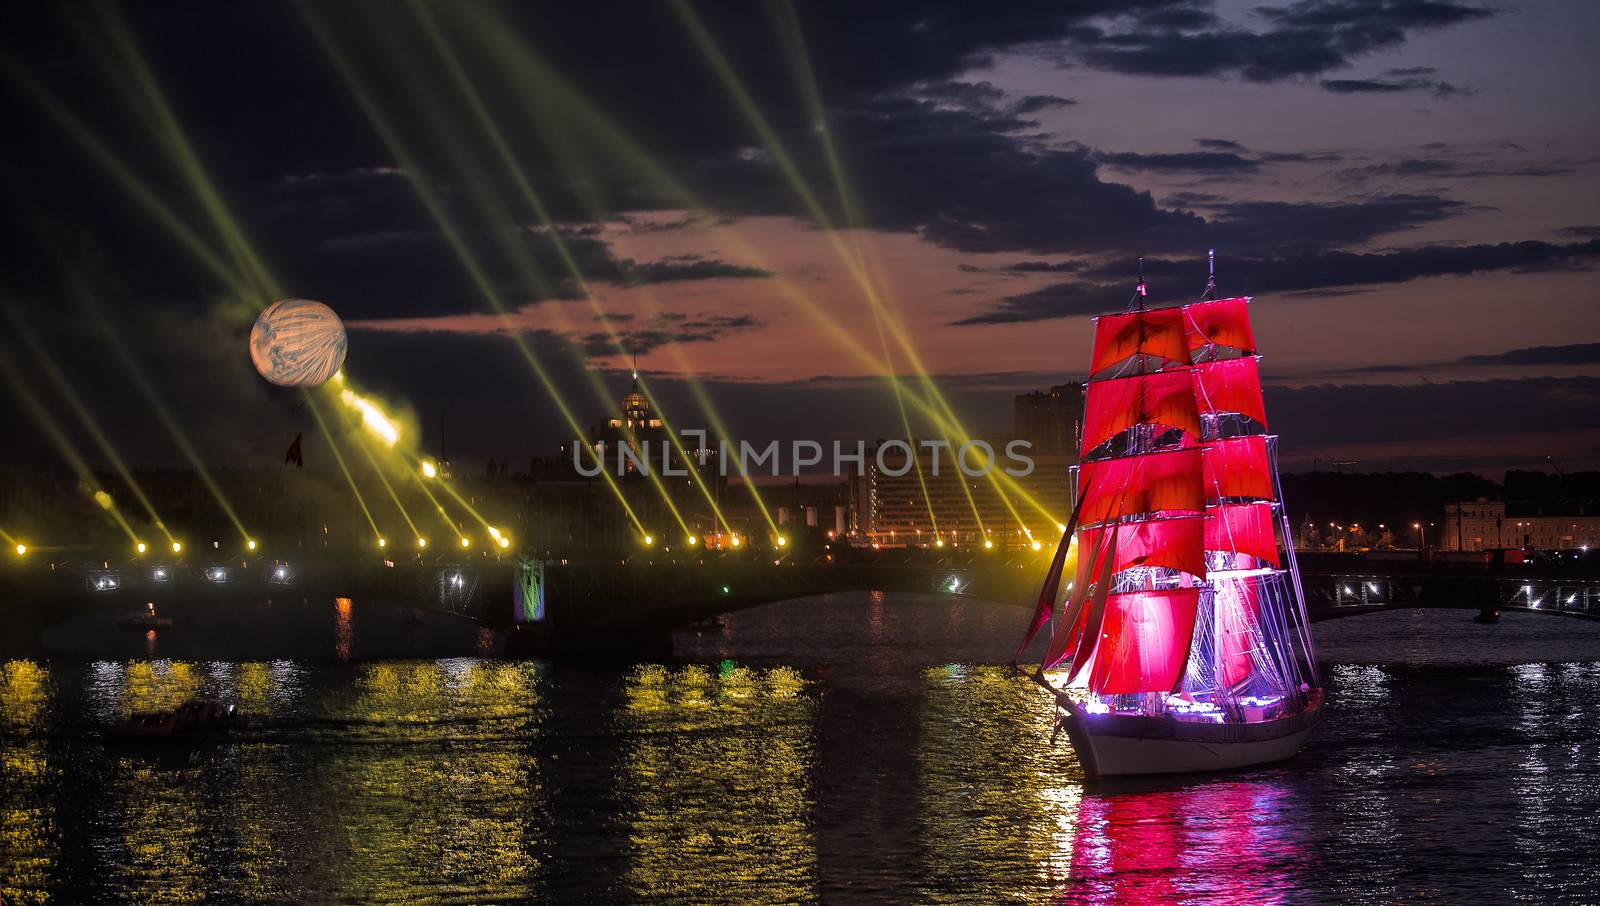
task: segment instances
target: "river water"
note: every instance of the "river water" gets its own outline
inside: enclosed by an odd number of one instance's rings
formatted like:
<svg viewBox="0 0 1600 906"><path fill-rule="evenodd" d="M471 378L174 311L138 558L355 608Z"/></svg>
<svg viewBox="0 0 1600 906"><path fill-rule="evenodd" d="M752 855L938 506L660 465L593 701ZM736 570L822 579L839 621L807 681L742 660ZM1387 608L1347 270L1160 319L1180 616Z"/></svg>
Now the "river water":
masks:
<svg viewBox="0 0 1600 906"><path fill-rule="evenodd" d="M1469 612L1395 612L1316 625L1330 692L1327 717L1298 759L1269 769L1207 777L1086 784L1065 739L1051 746L1049 701L1002 668L1026 615L1015 608L938 598L861 593L797 601L726 616L715 625L678 635L674 662L580 666L496 659L496 640L453 624L402 624L389 610L344 604L304 615L306 656L293 660L187 660L157 638L133 637L116 660L0 658L0 901L471 902L1364 903L1597 903L1600 888L1600 623L1510 614L1497 626L1474 625ZM141 751L107 743L97 728L133 710L170 706L197 695L236 703L246 725L227 742L181 751Z"/></svg>

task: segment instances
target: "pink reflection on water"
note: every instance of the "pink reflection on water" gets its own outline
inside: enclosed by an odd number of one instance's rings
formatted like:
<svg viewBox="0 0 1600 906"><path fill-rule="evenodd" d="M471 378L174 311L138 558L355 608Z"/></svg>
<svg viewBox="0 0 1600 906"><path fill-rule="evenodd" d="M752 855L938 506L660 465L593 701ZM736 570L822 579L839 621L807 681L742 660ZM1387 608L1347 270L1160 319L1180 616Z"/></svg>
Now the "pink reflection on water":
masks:
<svg viewBox="0 0 1600 906"><path fill-rule="evenodd" d="M1184 788L1085 796L1080 804L1077 840L1074 847L1070 882L1060 902L1104 904L1164 904L1188 902L1241 906L1282 903L1301 864L1299 845L1284 836L1288 825L1279 814L1283 790L1264 783L1218 782Z"/></svg>

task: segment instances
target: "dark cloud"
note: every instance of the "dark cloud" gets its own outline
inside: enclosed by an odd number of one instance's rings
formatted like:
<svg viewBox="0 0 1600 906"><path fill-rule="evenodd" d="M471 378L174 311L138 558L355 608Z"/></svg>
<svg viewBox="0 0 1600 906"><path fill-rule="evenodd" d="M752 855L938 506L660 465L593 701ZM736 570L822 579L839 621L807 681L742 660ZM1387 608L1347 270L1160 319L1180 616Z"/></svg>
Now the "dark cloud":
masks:
<svg viewBox="0 0 1600 906"><path fill-rule="evenodd" d="M1600 365L1600 342L1557 346L1543 346L1514 349L1502 353L1466 356L1458 360L1458 364L1473 365Z"/></svg>
<svg viewBox="0 0 1600 906"><path fill-rule="evenodd" d="M1139 75L1171 77L1237 75L1251 81L1273 81L1321 74L1346 67L1360 57L1404 44L1413 33L1476 21L1496 15L1493 9L1442 0L1302 0L1282 6L1261 6L1253 11L1269 26L1259 32L1225 24L1205 14L1165 23L1157 16L1108 25L1088 24L1075 30L1063 58L1081 65Z"/></svg>
<svg viewBox="0 0 1600 906"><path fill-rule="evenodd" d="M1355 285L1400 283L1429 276L1459 275L1500 270L1536 270L1583 265L1600 254L1600 239L1565 246L1536 241L1455 247L1434 246L1384 253L1308 252L1277 257L1225 256L1219 264L1227 284L1255 294L1275 293L1332 296L1345 294L1330 289ZM1130 277L1139 265L1132 259L1106 262L1084 272L1081 282L1058 284L1002 299L988 310L958 322L962 324L990 324L1100 314L1121 309L1129 298ZM1146 258L1142 265L1158 296L1191 294L1203 280L1203 260Z"/></svg>
<svg viewBox="0 0 1600 906"><path fill-rule="evenodd" d="M1425 91L1442 98L1475 94L1473 90L1459 87L1443 81L1420 78L1399 79L1340 79L1324 80L1319 83L1323 89L1336 94L1384 94L1415 91Z"/></svg>
<svg viewBox="0 0 1600 906"><path fill-rule="evenodd" d="M1053 263L1040 261L1022 261L1008 266L1004 269L1011 272L1025 273L1042 272L1073 272L1080 269L1080 265L1070 262L1057 262Z"/></svg>
<svg viewBox="0 0 1600 906"><path fill-rule="evenodd" d="M756 279L773 277L773 273L763 269L708 259L680 259L640 263L629 261L621 262L619 283L630 286L654 283L715 279Z"/></svg>
<svg viewBox="0 0 1600 906"><path fill-rule="evenodd" d="M1053 109L1057 109L1077 105L1077 100L1051 95L1029 95L1021 98L1010 108L1013 113L1019 115L1027 115Z"/></svg>
<svg viewBox="0 0 1600 906"><path fill-rule="evenodd" d="M1245 145L1231 140L1209 138L1197 138L1194 143L1206 149L1220 151L1245 151Z"/></svg>
<svg viewBox="0 0 1600 906"><path fill-rule="evenodd" d="M1232 152L1206 151L1198 152L1164 153L1144 154L1128 152L1111 153L1100 152L1095 155L1096 160L1116 169L1167 172L1236 173L1253 172L1259 168L1259 162Z"/></svg>
<svg viewBox="0 0 1600 906"><path fill-rule="evenodd" d="M1479 162L1431 158L1407 158L1397 161L1342 169L1333 174L1334 178L1345 184L1360 185L1376 180L1390 178L1432 178L1547 177L1568 175L1576 171L1575 167L1555 164L1529 165L1486 166Z"/></svg>

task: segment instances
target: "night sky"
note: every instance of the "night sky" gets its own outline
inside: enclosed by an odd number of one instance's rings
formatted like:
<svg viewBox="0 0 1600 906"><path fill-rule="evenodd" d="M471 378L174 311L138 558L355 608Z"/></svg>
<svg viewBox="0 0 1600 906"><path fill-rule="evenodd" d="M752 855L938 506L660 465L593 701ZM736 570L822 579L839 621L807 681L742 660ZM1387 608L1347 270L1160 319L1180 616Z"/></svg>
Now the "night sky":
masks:
<svg viewBox="0 0 1600 906"><path fill-rule="evenodd" d="M1273 430L1283 436L1285 468L1479 470L1600 467L1600 122L1595 103L1600 6L1580 1L1510 4L1424 0L1304 0L1285 4L1182 2L893 2L668 4L233 4L37 5L9 10L0 43L2 294L38 342L0 321L0 354L37 377L50 355L135 466L177 465L182 459L131 382L118 346L153 380L210 462L271 465L308 419L296 394L268 386L251 368L244 341L260 299L207 265L151 207L170 212L224 270L255 254L285 295L323 300L349 323L349 376L419 421L428 447L466 462L553 454L570 433L506 332L521 331L584 424L597 423L628 384L626 347L679 424L703 421L684 376L697 375L733 431L744 438L870 439L902 434L894 394L842 337L881 350L871 306L839 250L857 250L930 371L975 431L1009 431L1011 394L1083 377L1093 316L1125 307L1142 254L1155 305L1191 301L1204 287L1206 247L1217 247L1221 293L1251 295ZM0 464L41 466L55 454L2 384ZM42 380L31 388L81 437L57 390ZM830 136L849 185L839 192L822 138ZM826 116L822 130L808 106L807 65ZM238 224L237 240L217 224L222 209ZM484 287L514 312L496 315Z"/></svg>

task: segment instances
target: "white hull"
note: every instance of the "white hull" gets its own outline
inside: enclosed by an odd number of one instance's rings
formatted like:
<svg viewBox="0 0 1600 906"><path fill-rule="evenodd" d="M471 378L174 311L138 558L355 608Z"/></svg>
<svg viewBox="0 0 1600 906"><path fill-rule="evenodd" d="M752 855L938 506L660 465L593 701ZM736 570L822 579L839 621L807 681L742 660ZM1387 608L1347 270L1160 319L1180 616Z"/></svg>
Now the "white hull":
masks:
<svg viewBox="0 0 1600 906"><path fill-rule="evenodd" d="M1078 716L1068 717L1068 733L1087 774L1093 777L1200 772L1238 769L1290 759L1299 751L1320 715L1320 707L1295 716L1252 727L1234 739L1220 738L1221 727L1189 724L1173 721L1160 721L1131 732L1125 727L1103 727L1099 721L1086 722Z"/></svg>

